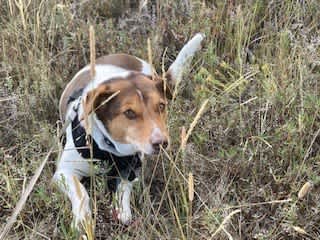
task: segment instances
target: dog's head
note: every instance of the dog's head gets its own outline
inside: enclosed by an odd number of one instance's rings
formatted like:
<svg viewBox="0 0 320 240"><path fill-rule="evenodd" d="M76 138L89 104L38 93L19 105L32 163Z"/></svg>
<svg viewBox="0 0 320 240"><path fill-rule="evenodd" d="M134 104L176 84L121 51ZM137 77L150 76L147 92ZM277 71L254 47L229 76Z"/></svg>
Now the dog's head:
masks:
<svg viewBox="0 0 320 240"><path fill-rule="evenodd" d="M162 79L158 78L153 79L150 77L140 73L134 73L125 78L117 78L111 79L101 84L96 88L88 93L84 103L84 108L86 115L95 112L97 117L103 124L105 128L114 140L121 143L134 145L137 150L146 154L150 154L159 152L161 146L166 149L169 139L166 124L166 115L167 101Z"/></svg>
<svg viewBox="0 0 320 240"><path fill-rule="evenodd" d="M167 104L166 93L163 80L157 77L152 78L141 73L137 72L126 77L110 79L87 93L84 103L84 112L87 117L90 113L94 112L105 128L114 140L120 143L129 144L133 145L137 150L146 154L150 154L158 152L161 145L165 148L168 144L169 138L166 125L166 108ZM201 43L204 37L203 34L198 33L184 46L166 73L167 81L171 87L181 78L184 69L188 67L192 58L197 50L201 49ZM108 101L115 93L119 93L109 101Z"/></svg>

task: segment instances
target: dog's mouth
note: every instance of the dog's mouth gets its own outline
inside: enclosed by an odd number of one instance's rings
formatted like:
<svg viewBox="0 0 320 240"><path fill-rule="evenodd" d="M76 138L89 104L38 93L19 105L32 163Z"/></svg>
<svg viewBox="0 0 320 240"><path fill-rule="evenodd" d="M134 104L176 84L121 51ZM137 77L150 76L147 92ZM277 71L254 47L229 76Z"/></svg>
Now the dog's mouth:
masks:
<svg viewBox="0 0 320 240"><path fill-rule="evenodd" d="M160 153L162 149L167 149L168 145L168 143L167 141L160 144L150 144L152 143L146 144L135 144L136 147L138 151L144 154L149 155L156 155Z"/></svg>
<svg viewBox="0 0 320 240"><path fill-rule="evenodd" d="M166 141L160 144L153 144L153 154L159 154L162 148L163 149L167 149L168 145L168 142Z"/></svg>

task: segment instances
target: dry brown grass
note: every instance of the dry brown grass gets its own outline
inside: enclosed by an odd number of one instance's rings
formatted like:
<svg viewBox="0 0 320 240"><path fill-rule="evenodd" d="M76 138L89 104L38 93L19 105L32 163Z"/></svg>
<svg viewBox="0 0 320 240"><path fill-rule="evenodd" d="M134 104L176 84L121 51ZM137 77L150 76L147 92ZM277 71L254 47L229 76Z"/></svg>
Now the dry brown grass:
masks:
<svg viewBox="0 0 320 240"><path fill-rule="evenodd" d="M81 67L90 62L89 25L94 26L97 57L108 53L125 52L148 60L148 38L152 52L152 63L159 73L170 64L185 42L195 33L200 31L206 34L205 47L196 57L180 85L169 110L169 126L171 138L171 149L145 162L142 182L136 185L132 202L134 215L140 221L137 226L123 227L110 218L110 194L106 191L103 166L93 183L97 191L95 203L97 210L95 239L211 239L320 239L319 153L320 147L320 91L319 87L320 67L320 6L317 1L172 1L101 1L69 1L7 0L2 3L0 11L0 76L1 80L0 99L0 164L0 230L4 227L28 183L51 146L55 148L29 198L6 239L74 239L76 235L70 227L71 218L70 203L49 184L59 149L57 143L58 100L64 86ZM190 187L189 172L193 174L194 196L191 204L188 191ZM306 182L312 183L312 189L303 194L299 191ZM181 126L190 126L191 133L181 134ZM207 105L197 118L197 113L207 98Z"/></svg>

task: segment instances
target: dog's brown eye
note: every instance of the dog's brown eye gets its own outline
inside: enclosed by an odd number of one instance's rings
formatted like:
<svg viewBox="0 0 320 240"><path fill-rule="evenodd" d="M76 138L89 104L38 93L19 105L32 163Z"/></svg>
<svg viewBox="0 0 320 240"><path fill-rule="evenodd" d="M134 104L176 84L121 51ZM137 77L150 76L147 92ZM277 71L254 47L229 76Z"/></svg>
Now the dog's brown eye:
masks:
<svg viewBox="0 0 320 240"><path fill-rule="evenodd" d="M133 120L131 119L135 119L137 116L135 112L133 110L129 109L124 112L124 113L127 118Z"/></svg>
<svg viewBox="0 0 320 240"><path fill-rule="evenodd" d="M165 104L164 103L160 103L159 106L159 111L162 112L165 110Z"/></svg>

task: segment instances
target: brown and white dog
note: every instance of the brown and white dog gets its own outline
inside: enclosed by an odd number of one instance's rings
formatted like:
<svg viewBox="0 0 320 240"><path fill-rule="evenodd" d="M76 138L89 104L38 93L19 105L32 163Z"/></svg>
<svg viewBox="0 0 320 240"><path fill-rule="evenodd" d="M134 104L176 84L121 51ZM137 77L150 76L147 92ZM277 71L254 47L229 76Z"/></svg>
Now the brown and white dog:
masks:
<svg viewBox="0 0 320 240"><path fill-rule="evenodd" d="M114 178L113 185L117 196L118 218L123 224L128 224L132 218L130 206L130 197L133 181L137 178L143 156L158 153L161 145L164 149L168 144L169 138L166 126L166 107L167 103L163 85L163 80L157 77L152 77L154 72L151 65L136 57L124 54L115 54L101 57L96 60L95 75L92 80L90 76L90 66L86 66L78 72L65 88L60 100L60 117L63 122L70 122L66 129L66 140L62 154L57 166L53 179L67 196L71 200L75 226L79 228L84 221L92 218L88 194L85 188L79 181L84 177L94 175L90 161L106 161L111 168L108 175ZM166 74L167 84L173 86L180 77L196 51L200 49L204 36L198 33L184 46L173 63L169 68Z"/></svg>

